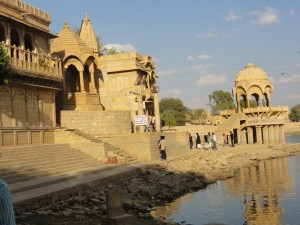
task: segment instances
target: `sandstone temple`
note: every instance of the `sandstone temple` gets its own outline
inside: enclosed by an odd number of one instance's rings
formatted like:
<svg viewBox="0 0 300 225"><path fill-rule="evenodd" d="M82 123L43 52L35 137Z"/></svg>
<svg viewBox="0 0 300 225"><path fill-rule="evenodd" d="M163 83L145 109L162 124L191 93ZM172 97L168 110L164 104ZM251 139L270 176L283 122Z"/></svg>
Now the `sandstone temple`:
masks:
<svg viewBox="0 0 300 225"><path fill-rule="evenodd" d="M119 158L133 157L139 160L152 160L158 158L157 146L150 143L156 143L159 138L159 132L153 133L145 132L141 122L146 124L149 117L155 117L155 127L160 131L160 120L158 96L159 88L157 84L156 65L150 56L140 54L136 52L128 52L111 55L101 55L99 51L99 43L88 15L83 15L83 19L78 33L74 32L67 23L62 21L62 29L55 35L50 32L49 27L51 20L49 14L20 0L0 0L0 41L2 46L6 51L10 60L11 73L8 84L0 86L0 148L23 147L33 145L40 145L65 144L103 162L111 155L118 154ZM173 141L175 155L186 143L185 136L178 139L179 134L171 134ZM125 152L126 156L122 157L120 152ZM137 140L143 143L137 145Z"/></svg>

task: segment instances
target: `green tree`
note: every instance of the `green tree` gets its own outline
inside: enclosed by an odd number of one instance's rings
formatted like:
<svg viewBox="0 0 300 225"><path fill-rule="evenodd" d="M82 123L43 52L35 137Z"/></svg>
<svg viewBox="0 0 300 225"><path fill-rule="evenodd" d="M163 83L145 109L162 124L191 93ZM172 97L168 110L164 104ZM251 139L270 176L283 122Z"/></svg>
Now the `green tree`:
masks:
<svg viewBox="0 0 300 225"><path fill-rule="evenodd" d="M256 100L252 99L250 101L250 108L256 108L257 107L257 103ZM246 108L245 101L241 99L240 101L240 105L241 109Z"/></svg>
<svg viewBox="0 0 300 225"><path fill-rule="evenodd" d="M208 96L210 101L208 104L211 108L211 113L214 115L216 115L220 113L220 111L224 110L235 109L234 100L229 92L228 92L221 90L217 90Z"/></svg>
<svg viewBox="0 0 300 225"><path fill-rule="evenodd" d="M207 118L208 117L207 112L205 109L196 109L192 111L192 120L200 121L198 122L200 123L204 122Z"/></svg>
<svg viewBox="0 0 300 225"><path fill-rule="evenodd" d="M110 48L102 47L100 50L100 55L114 55L119 54L119 53L115 47Z"/></svg>
<svg viewBox="0 0 300 225"><path fill-rule="evenodd" d="M6 84L8 83L8 79L10 75L10 70L9 59L9 55L8 55L6 50L0 43L0 85Z"/></svg>
<svg viewBox="0 0 300 225"><path fill-rule="evenodd" d="M174 110L167 109L166 111L165 109L161 115L161 119L166 122L165 123L167 126L168 124L169 129L171 126L175 126L177 124L176 121L175 114L176 116L176 111Z"/></svg>
<svg viewBox="0 0 300 225"><path fill-rule="evenodd" d="M165 98L161 100L159 104L160 106L160 111L161 115L164 115L164 112L167 110L173 110L176 123L176 124L173 125L184 125L186 120L185 120L187 109L187 107L185 107L180 99L170 98ZM171 115L171 113L169 111L167 115Z"/></svg>
<svg viewBox="0 0 300 225"><path fill-rule="evenodd" d="M300 119L300 104L295 105L297 106L292 107L289 115L290 120Z"/></svg>

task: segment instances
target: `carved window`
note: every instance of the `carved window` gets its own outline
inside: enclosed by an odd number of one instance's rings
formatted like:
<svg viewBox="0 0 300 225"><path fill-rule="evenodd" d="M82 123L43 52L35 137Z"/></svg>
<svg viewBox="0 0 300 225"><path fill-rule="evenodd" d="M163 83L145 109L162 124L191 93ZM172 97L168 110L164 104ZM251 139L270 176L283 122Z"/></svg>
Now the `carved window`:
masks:
<svg viewBox="0 0 300 225"><path fill-rule="evenodd" d="M28 124L31 126L38 127L39 125L39 109L38 96L38 92L34 90L29 90L26 95L27 99L27 106L28 120Z"/></svg>
<svg viewBox="0 0 300 225"><path fill-rule="evenodd" d="M13 102L14 113L16 121L16 126L18 127L22 127L26 126L26 120L27 114L26 109L25 96L23 91L19 90L18 90L16 91L15 91L13 99L14 99Z"/></svg>
<svg viewBox="0 0 300 225"><path fill-rule="evenodd" d="M12 29L11 32L10 36L11 38L11 45L14 46L15 44L15 48L11 48L11 57L14 58L19 58L19 54L20 55L16 48L20 46L20 40L19 33L16 29Z"/></svg>
<svg viewBox="0 0 300 225"><path fill-rule="evenodd" d="M34 50L33 47L33 42L31 36L28 34L26 34L24 38L25 48L27 54L25 54L25 60L28 61L32 62L32 51ZM29 49L29 53L27 52Z"/></svg>
<svg viewBox="0 0 300 225"><path fill-rule="evenodd" d="M9 92L6 88L1 88L0 91L0 107L1 121L1 125L4 127L12 127L13 125L13 114L12 107L11 96Z"/></svg>

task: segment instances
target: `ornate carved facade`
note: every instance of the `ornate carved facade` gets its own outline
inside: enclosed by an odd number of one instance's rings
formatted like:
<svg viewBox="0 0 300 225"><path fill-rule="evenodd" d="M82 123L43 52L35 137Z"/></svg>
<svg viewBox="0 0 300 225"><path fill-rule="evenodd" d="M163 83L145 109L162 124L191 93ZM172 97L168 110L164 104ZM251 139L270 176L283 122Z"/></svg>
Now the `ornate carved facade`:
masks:
<svg viewBox="0 0 300 225"><path fill-rule="evenodd" d="M49 31L50 18L48 14L18 0L0 0L0 40L2 47L5 48L10 57L11 73L8 85L4 85L0 86L0 146L5 145L30 144L35 140L39 143L44 143L44 133L48 129L52 129L56 126L55 103L55 91L60 89L62 78L61 62L59 58L52 58L50 52L50 39L54 37ZM38 129L38 133L33 132Z"/></svg>
<svg viewBox="0 0 300 225"><path fill-rule="evenodd" d="M87 14L85 18L82 22L79 34L73 32L66 21L63 28L51 44L51 48L52 56L61 57L63 64L63 88L60 97L61 106L57 106L63 110L89 111L128 111L131 115L131 123L136 115L156 115L156 126L160 127L159 112L159 107L157 94L158 88L156 85L155 64L150 57L141 55L135 52L118 54L114 55L100 56L98 46L97 39Z"/></svg>

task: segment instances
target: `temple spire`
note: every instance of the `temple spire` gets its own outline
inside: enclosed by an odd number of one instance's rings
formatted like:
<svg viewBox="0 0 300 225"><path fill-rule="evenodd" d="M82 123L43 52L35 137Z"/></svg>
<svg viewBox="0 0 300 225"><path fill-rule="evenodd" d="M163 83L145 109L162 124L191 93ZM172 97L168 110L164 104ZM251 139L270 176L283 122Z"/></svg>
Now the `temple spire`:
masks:
<svg viewBox="0 0 300 225"><path fill-rule="evenodd" d="M97 39L92 26L89 18L87 13L85 13L85 19L83 20L82 21L80 32L80 37L86 44L89 48L93 49L93 52L95 56L98 56L99 51L98 46Z"/></svg>

